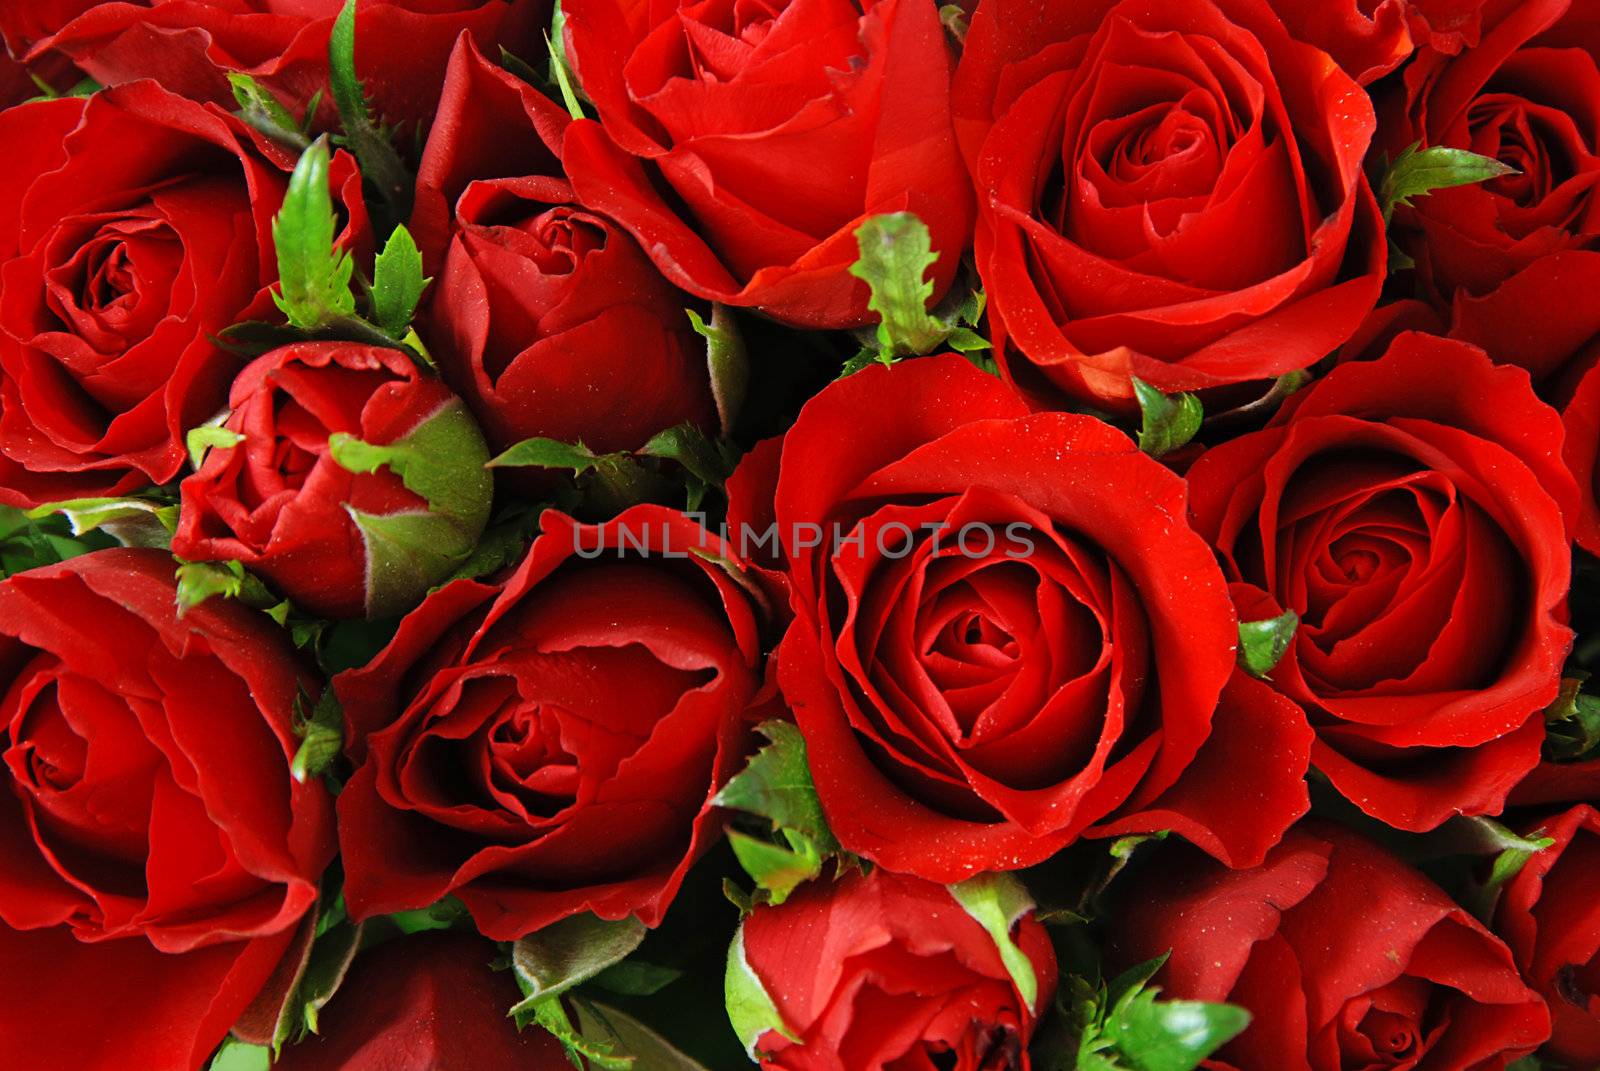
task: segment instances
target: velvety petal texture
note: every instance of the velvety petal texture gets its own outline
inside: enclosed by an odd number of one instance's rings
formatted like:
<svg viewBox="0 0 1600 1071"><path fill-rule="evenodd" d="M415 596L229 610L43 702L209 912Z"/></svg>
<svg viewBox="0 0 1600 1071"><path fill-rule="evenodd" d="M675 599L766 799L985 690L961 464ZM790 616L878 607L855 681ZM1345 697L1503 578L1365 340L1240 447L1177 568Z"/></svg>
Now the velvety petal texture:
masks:
<svg viewBox="0 0 1600 1071"><path fill-rule="evenodd" d="M1289 402L1267 429L1218 445L1190 469L1194 524L1221 552L1242 620L1261 620L1292 609L1301 620L1287 654L1271 675L1275 687L1307 709L1318 738L1311 762L1346 796L1368 813L1400 829L1429 830L1456 814L1498 814L1509 792L1539 761L1545 706L1555 698L1572 635L1565 622L1571 556L1566 518L1575 513L1576 491L1561 461L1561 429L1519 368L1495 367L1482 352L1462 343L1403 333L1381 360L1346 363Z"/></svg>
<svg viewBox="0 0 1600 1071"><path fill-rule="evenodd" d="M282 632L265 616L230 600L211 600L178 618L172 559L159 551L118 549L97 552L0 581L0 655L5 690L0 702L0 742L6 791L0 794L0 830L7 862L0 887L0 1062L9 1067L190 1068L200 1064L267 981L317 897L317 883L334 850L332 802L322 784L294 782L288 768L299 742L291 726L297 697L321 691Z"/></svg>
<svg viewBox="0 0 1600 1071"><path fill-rule="evenodd" d="M728 547L680 513L641 505L602 525L585 526L551 510L525 561L499 582L463 580L444 586L404 619L394 639L369 665L336 677L355 773L338 800L347 900L355 918L429 905L452 892L466 904L483 934L506 941L586 910L614 919L632 914L656 925L690 865L721 830L711 799L742 762L750 712L762 697L758 621L748 595L724 565Z"/></svg>
<svg viewBox="0 0 1600 1071"><path fill-rule="evenodd" d="M1184 483L1106 423L1069 414L1030 414L1004 383L949 355L871 369L840 380L809 402L784 440L777 466L775 521L796 618L777 652L780 682L808 744L814 778L832 828L846 847L887 867L942 881L1040 862L1100 822L1183 824L1217 851L1249 865L1306 809L1303 775L1310 739L1299 711L1245 681L1231 688L1237 627L1212 550L1187 526ZM1185 781L1192 767L1251 769L1260 796L1224 798ZM743 500L764 482L736 477L731 517L759 518L762 506ZM770 470L771 454L759 450L750 464Z"/></svg>
<svg viewBox="0 0 1600 1071"><path fill-rule="evenodd" d="M1321 50L1294 38L1264 0L1181 2L988 0L977 8L956 80L956 126L979 196L976 251L1003 373L1040 405L1060 406L1067 398L1131 409L1133 376L1166 391L1201 389L1270 378L1308 366L1347 341L1379 298L1386 256L1377 204L1361 168L1376 126L1371 103L1361 88Z"/></svg>
<svg viewBox="0 0 1600 1071"><path fill-rule="evenodd" d="M1157 979L1167 997L1233 1002L1251 1011L1252 1021L1243 1034L1219 1050L1212 1066L1240 1071L1379 1071L1426 1068L1454 1071L1500 1071L1549 1037L1549 1017L1537 995L1524 984L1506 946L1426 878L1370 841L1333 824L1315 823L1292 831L1257 869L1229 872L1181 846L1164 849L1120 889L1109 940L1111 963L1121 968L1172 952Z"/></svg>
<svg viewBox="0 0 1600 1071"><path fill-rule="evenodd" d="M872 215L911 210L929 226L939 259L933 270L936 294L948 287L971 235L972 197L955 145L950 114L951 57L936 6L923 0L781 0L771 3L717 0L629 3L618 0L573 0L564 4L566 54L600 118L575 122L564 145L567 167L580 201L625 226L671 282L703 298L754 308L787 323L810 328L849 328L870 322L867 286L846 271L859 255L854 230Z"/></svg>
<svg viewBox="0 0 1600 1071"><path fill-rule="evenodd" d="M1026 958L1034 982L1031 1005L1002 959L995 939L944 886L882 870L808 883L780 907L759 909L743 922L740 947L749 972L766 992L793 1040L769 1029L755 1041L763 1065L779 1071L1023 1071L1029 1068L1028 1045L1039 1015L1049 1007L1056 983L1056 959L1048 934L1030 911L1014 921L1006 937Z"/></svg>

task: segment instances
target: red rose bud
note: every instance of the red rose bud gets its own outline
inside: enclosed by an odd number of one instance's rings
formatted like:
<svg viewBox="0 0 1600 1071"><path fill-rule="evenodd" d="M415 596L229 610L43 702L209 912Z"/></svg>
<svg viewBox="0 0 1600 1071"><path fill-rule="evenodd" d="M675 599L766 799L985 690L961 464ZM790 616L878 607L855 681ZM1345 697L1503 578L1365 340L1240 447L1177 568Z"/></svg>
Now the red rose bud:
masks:
<svg viewBox="0 0 1600 1071"><path fill-rule="evenodd" d="M1171 952L1156 980L1168 998L1231 1002L1251 1012L1251 1025L1216 1054L1214 1066L1249 1071L1438 1068L1442 1071L1496 1071L1531 1051L1549 1035L1549 1019L1538 996L1523 983L1506 947L1435 885L1378 846L1340 827L1319 823L1291 832L1257 869L1230 872L1178 844L1163 847L1114 889L1108 956L1118 970Z"/></svg>
<svg viewBox="0 0 1600 1071"><path fill-rule="evenodd" d="M257 358L234 382L229 416L220 433L196 433L216 443L197 472L183 481L181 519L173 540L173 553L188 560L238 560L300 607L325 618L382 617L404 612L466 559L486 524L492 491L484 439L459 399L399 350L346 343L320 342L289 345Z"/></svg>
<svg viewBox="0 0 1600 1071"><path fill-rule="evenodd" d="M1534 396L1525 371L1493 365L1484 353L1465 344L1408 332L1380 360L1348 362L1291 398L1266 429L1213 447L1189 470L1190 516L1222 556L1242 620L1262 621L1292 610L1300 620L1281 662L1270 672L1272 686L1310 711L1318 737L1311 763L1347 798L1386 824L1415 831L1430 830L1456 814L1498 814L1512 788L1538 764L1545 731L1544 709L1556 698L1572 634L1566 623L1571 557L1566 518L1576 512L1576 490L1561 460L1562 431L1557 415Z"/></svg>
<svg viewBox="0 0 1600 1071"><path fill-rule="evenodd" d="M984 0L974 15L955 85L956 129L981 194L975 249L1003 374L1042 403L1056 407L1073 398L1132 409L1132 376L1168 393L1267 379L1311 366L1350 338L1379 298L1388 257L1379 206L1362 169L1376 123L1369 96L1323 52L1292 38L1266 2L1250 0Z"/></svg>
<svg viewBox="0 0 1600 1071"><path fill-rule="evenodd" d="M781 906L759 908L742 923L728 955L726 994L730 1019L750 1055L775 1071L836 1071L841 1068L936 1067L957 1071L1025 1071L1030 1065L1027 1049L1039 1016L1050 1006L1058 976L1055 955L1045 928L1032 916L1033 903L1021 883L1006 875L987 875L948 887L876 868L869 876L856 873L804 885Z"/></svg>
<svg viewBox="0 0 1600 1071"><path fill-rule="evenodd" d="M552 510L522 564L497 583L464 579L442 587L403 619L392 642L364 668L340 674L335 685L347 723L346 751L358 766L339 799L346 899L355 918L427 906L452 893L465 902L481 932L500 941L514 939L586 910L610 920L632 915L657 925L692 863L720 835L721 821L712 800L743 758L748 715L763 696L762 651L755 611L722 542L677 511L642 505L602 525L582 525Z"/></svg>
<svg viewBox="0 0 1600 1071"><path fill-rule="evenodd" d="M213 341L219 331L272 308L266 286L277 277L269 222L281 203L285 177L251 151L241 123L147 82L82 98L62 99L0 112L0 143L12 149L0 177L0 501L22 506L82 497L122 494L176 477L184 461L183 433L220 409L240 362Z"/></svg>
<svg viewBox="0 0 1600 1071"><path fill-rule="evenodd" d="M555 1036L537 1026L519 1031L506 1011L521 998L511 971L495 971L490 964L503 953L490 942L464 933L427 933L396 939L358 955L333 999L321 1013L318 1033L285 1048L273 1065L278 1071L527 1071L569 1071L573 1067Z"/></svg>
<svg viewBox="0 0 1600 1071"><path fill-rule="evenodd" d="M320 780L297 783L289 768L299 744L293 726L298 697L323 690L270 619L231 600L213 600L178 617L172 558L155 550L113 549L14 575L0 584L0 837L5 844L0 886L0 1068L200 1068L277 968L318 895L318 880L334 853L332 801Z"/></svg>
<svg viewBox="0 0 1600 1071"><path fill-rule="evenodd" d="M341 2L329 0L307 3L257 2L243 4L235 0L156 0L152 3L98 3L93 0L7 0L0 12L0 31L17 55L38 56L51 50L68 55L101 84L113 86L149 77L185 97L235 107L227 74L240 71L253 77L298 115L316 93L322 92L321 120L331 123L338 118L329 88L329 40ZM374 115L392 123L425 124L432 115L445 66L458 37L465 32L495 55L503 45L527 59L551 13L551 0L375 0L359 4L355 17L356 67Z"/></svg>
<svg viewBox="0 0 1600 1071"><path fill-rule="evenodd" d="M925 0L799 0L772 4L633 3L622 0L565 0L565 54L601 119L574 122L562 152L580 201L628 229L671 282L703 298L759 310L782 321L811 328L849 328L871 322L868 287L848 272L860 253L854 230L870 216L910 210L929 226L938 260L933 269L936 295L948 288L970 235L973 197L954 142L950 110L951 50L935 4Z"/></svg>
<svg viewBox="0 0 1600 1071"><path fill-rule="evenodd" d="M731 482L730 515L742 540L752 519L774 513L795 617L777 652L779 681L805 740L820 800L832 830L846 849L895 870L943 882L1040 863L1080 836L1175 830L1235 865L1252 865L1308 807L1304 778L1312 737L1301 712L1235 666L1239 628L1213 551L1187 523L1185 482L1102 420L1065 413L1032 413L1012 389L958 356L941 356L870 368L834 383L807 403L779 448L754 451Z"/></svg>
<svg viewBox="0 0 1600 1071"><path fill-rule="evenodd" d="M1559 1065L1574 1068L1600 1067L1600 910L1596 906L1595 890L1600 887L1600 811L1585 804L1546 820L1527 823L1529 834L1553 838L1553 845L1532 855L1502 892L1492 926L1509 946L1525 979L1544 996L1554 1022L1553 1036L1543 1051Z"/></svg>

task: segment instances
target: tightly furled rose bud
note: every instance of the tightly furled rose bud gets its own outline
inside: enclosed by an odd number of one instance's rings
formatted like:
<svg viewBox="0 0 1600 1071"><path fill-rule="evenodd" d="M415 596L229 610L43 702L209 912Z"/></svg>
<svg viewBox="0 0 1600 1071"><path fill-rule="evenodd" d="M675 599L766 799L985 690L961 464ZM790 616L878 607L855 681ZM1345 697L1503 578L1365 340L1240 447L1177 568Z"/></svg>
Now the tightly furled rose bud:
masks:
<svg viewBox="0 0 1600 1071"><path fill-rule="evenodd" d="M183 481L181 518L173 540L174 553L187 560L238 560L302 608L324 617L386 616L404 611L466 559L486 523L492 490L485 441L460 400L399 350L347 343L317 342L289 345L258 358L235 380L226 430L239 437L236 443L212 448L198 472Z"/></svg>
<svg viewBox="0 0 1600 1071"><path fill-rule="evenodd" d="M774 1071L835 1071L860 1068L944 1068L950 1071L1027 1071L1028 1045L1041 1011L1050 1006L1056 983L1056 957L1045 928L1031 915L1033 905L1021 883L1007 876L985 876L951 888L877 868L869 875L855 873L805 884L781 906L758 909L744 921L729 952L727 989L730 1017L748 1052Z"/></svg>

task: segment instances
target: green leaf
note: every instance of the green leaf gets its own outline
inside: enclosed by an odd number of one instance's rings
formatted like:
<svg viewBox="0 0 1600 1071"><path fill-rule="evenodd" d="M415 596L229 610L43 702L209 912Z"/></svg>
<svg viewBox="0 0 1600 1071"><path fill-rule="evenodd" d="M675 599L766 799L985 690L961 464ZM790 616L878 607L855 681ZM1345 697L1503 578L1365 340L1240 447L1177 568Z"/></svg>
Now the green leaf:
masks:
<svg viewBox="0 0 1600 1071"><path fill-rule="evenodd" d="M236 561L221 562L188 562L180 564L176 569L177 587L177 602L181 613L199 605L213 596L236 598L242 594L244 583L244 568Z"/></svg>
<svg viewBox="0 0 1600 1071"><path fill-rule="evenodd" d="M837 850L838 844L827 824L806 759L806 744L798 728L791 723L774 719L760 725L757 730L770 741L751 758L743 771L733 777L713 799L715 805L754 814L769 820L780 829L792 830L811 839L819 850L826 853Z"/></svg>
<svg viewBox="0 0 1600 1071"><path fill-rule="evenodd" d="M838 378L844 378L864 370L874 364L880 364L885 367L890 367L899 362L900 358L888 356L878 350L867 348L860 351L845 362Z"/></svg>
<svg viewBox="0 0 1600 1071"><path fill-rule="evenodd" d="M512 966L526 999L511 1010L517 1015L532 1011L541 1003L553 1003L555 998L625 959L644 939L646 928L637 918L630 916L617 921L603 920L589 912L565 919L516 941L512 951Z"/></svg>
<svg viewBox="0 0 1600 1071"><path fill-rule="evenodd" d="M296 781L302 783L323 773L342 749L344 728L342 710L332 685L327 685L310 711L306 713L303 697L297 697L294 730L301 741L291 763L291 773Z"/></svg>
<svg viewBox="0 0 1600 1071"><path fill-rule="evenodd" d="M565 469L581 474L595 467L600 458L581 443L570 444L553 439L536 437L521 441L487 462L488 468L513 467L535 467Z"/></svg>
<svg viewBox="0 0 1600 1071"><path fill-rule="evenodd" d="M1545 712L1547 732L1544 748L1545 757L1554 762L1574 762L1589 758L1600 746L1600 698L1581 691L1588 674L1564 678L1559 696Z"/></svg>
<svg viewBox="0 0 1600 1071"><path fill-rule="evenodd" d="M652 437L639 452L643 455L675 461L696 479L708 485L721 487L732 474L735 466L729 456L692 424L685 423L665 430Z"/></svg>
<svg viewBox="0 0 1600 1071"><path fill-rule="evenodd" d="M378 326L398 340L405 337L425 288L431 280L423 276L423 258L406 226L399 225L391 234L383 250L375 259L372 295L373 317Z"/></svg>
<svg viewBox="0 0 1600 1071"><path fill-rule="evenodd" d="M1133 387L1142 415L1142 425L1137 439L1141 450L1154 457L1160 457L1184 446L1198 433L1204 416L1202 405L1196 396L1188 393L1168 396L1136 377L1131 377Z"/></svg>
<svg viewBox="0 0 1600 1071"><path fill-rule="evenodd" d="M221 421L226 419L227 414L222 414L215 423L208 423L189 430L185 438L187 451L193 468L198 471L204 462L206 454L213 448L231 449L244 441L245 435L221 426Z"/></svg>
<svg viewBox="0 0 1600 1071"><path fill-rule="evenodd" d="M633 1058L633 1066L639 1071L707 1071L703 1066L686 1055L636 1019L616 1009L585 1001L575 1002L579 1034L586 1039L609 1046L615 1051L627 1054Z"/></svg>
<svg viewBox="0 0 1600 1071"><path fill-rule="evenodd" d="M353 316L356 302L350 286L354 268L350 254L334 244L337 226L329 186L329 156L326 138L320 138L306 149L293 171L281 209L272 224L280 281L273 298L292 326L314 331L339 318Z"/></svg>
<svg viewBox="0 0 1600 1071"><path fill-rule="evenodd" d="M563 103L573 119L580 120L586 117L576 93L564 54L564 49L558 46L550 34L546 33L545 38L550 60L550 66L552 77L559 89Z"/></svg>
<svg viewBox="0 0 1600 1071"><path fill-rule="evenodd" d="M993 941L1018 991L1030 1009L1038 1013L1038 983L1034 964L1012 938L1012 929L1021 918L1035 907L1035 902L1024 885L1011 874L989 872L947 887L950 893L963 910L981 925Z"/></svg>
<svg viewBox="0 0 1600 1071"><path fill-rule="evenodd" d="M849 268L850 274L866 282L871 290L869 308L880 315L877 337L880 352L893 358L930 353L944 342L951 327L927 310L935 286L926 274L936 261L927 227L914 213L902 212L871 217L855 230L860 258Z"/></svg>
<svg viewBox="0 0 1600 1071"><path fill-rule="evenodd" d="M239 106L238 115L243 121L263 134L292 148L303 153L310 143L301 125L275 95L259 84L251 75L241 72L229 72L227 76L235 99Z"/></svg>
<svg viewBox="0 0 1600 1071"><path fill-rule="evenodd" d="M268 1047L249 1044L230 1037L225 1039L208 1066L208 1071L268 1071L271 1065L271 1051Z"/></svg>
<svg viewBox="0 0 1600 1071"><path fill-rule="evenodd" d="M682 977L684 972L677 969L637 960L624 960L605 969L594 977L593 984L610 992L626 996L646 997L654 995Z"/></svg>
<svg viewBox="0 0 1600 1071"><path fill-rule="evenodd" d="M346 142L356 157L364 180L379 195L375 214L380 235L410 216L414 179L385 132L374 121L369 110L363 87L356 74L355 59L355 21L357 0L347 0L333 26L329 41L329 69L334 99L346 136Z"/></svg>
<svg viewBox="0 0 1600 1071"><path fill-rule="evenodd" d="M387 918L405 934L451 929L457 925L470 919L470 915L464 904L452 894L425 908L392 913Z"/></svg>
<svg viewBox="0 0 1600 1071"><path fill-rule="evenodd" d="M299 1020L294 1025L297 1038L302 1038L308 1033L319 1033L321 1010L339 989L361 945L364 925L345 918L330 925L314 942L308 962L296 986L294 1001Z"/></svg>
<svg viewBox="0 0 1600 1071"><path fill-rule="evenodd" d="M725 305L713 302L709 324L693 309L686 309L692 328L707 341L707 357L710 382L723 437L731 437L747 396L750 372L747 348L735 314Z"/></svg>
<svg viewBox="0 0 1600 1071"><path fill-rule="evenodd" d="M40 520L53 514L59 514L67 520L72 535L81 536L97 531L104 531L125 546L168 548L177 523L178 505L144 498L84 498L50 503L26 511L23 516L30 520Z"/></svg>
<svg viewBox="0 0 1600 1071"><path fill-rule="evenodd" d="M1156 989L1136 989L1119 1001L1106 1020L1103 1036L1115 1046L1128 1065L1136 1071L1192 1071L1210 1054L1244 1030L1250 1021L1250 1015L1245 1009L1233 1005L1192 1001L1158 1001Z"/></svg>
<svg viewBox="0 0 1600 1071"><path fill-rule="evenodd" d="M1295 611L1289 610L1276 617L1257 621L1239 622L1240 643L1238 653L1239 664L1254 677L1265 678L1275 668L1285 655L1298 627L1299 619Z"/></svg>
<svg viewBox="0 0 1600 1071"><path fill-rule="evenodd" d="M1419 142L1404 149L1387 171L1380 185L1379 194L1385 221L1389 219L1397 205L1410 205L1413 197L1425 195L1435 190L1479 183L1516 173L1516 169L1496 160L1466 150L1439 146L1421 150Z"/></svg>
<svg viewBox="0 0 1600 1071"><path fill-rule="evenodd" d="M754 837L736 830L730 830L727 835L730 846L743 869L768 894L766 903L781 905L798 886L821 875L825 857L812 839L788 830L791 847L787 847Z"/></svg>
<svg viewBox="0 0 1600 1071"><path fill-rule="evenodd" d="M751 967L745 954L744 927L742 921L729 948L724 987L725 1004L731 1025L752 1060L758 1059L756 1045L768 1031L774 1031L792 1041L798 1042L799 1038L783 1021L773 1000Z"/></svg>
<svg viewBox="0 0 1600 1071"><path fill-rule="evenodd" d="M535 1023L558 1039L565 1051L569 1062L580 1071L626 1071L634 1067L634 1058L617 1052L613 1044L584 1036L572 1022L561 1000L551 999L542 1002L524 1012L514 1012L519 1030L529 1022Z"/></svg>

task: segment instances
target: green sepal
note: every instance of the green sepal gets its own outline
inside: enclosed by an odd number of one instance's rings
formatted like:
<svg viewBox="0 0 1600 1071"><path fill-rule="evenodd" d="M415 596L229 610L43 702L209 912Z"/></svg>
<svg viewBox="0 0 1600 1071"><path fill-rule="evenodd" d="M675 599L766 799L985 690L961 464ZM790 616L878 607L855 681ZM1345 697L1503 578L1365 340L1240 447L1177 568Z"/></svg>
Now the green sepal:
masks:
<svg viewBox="0 0 1600 1071"><path fill-rule="evenodd" d="M787 846L758 838L736 830L730 830L727 835L730 846L742 868L766 894L764 902L780 906L799 885L820 876L826 856L812 839L791 830L780 831L787 842Z"/></svg>
<svg viewBox="0 0 1600 1071"><path fill-rule="evenodd" d="M723 437L731 437L747 396L750 377L748 350L737 320L731 309L719 303L713 303L709 323L694 309L685 309L694 331L706 340L709 379Z"/></svg>
<svg viewBox="0 0 1600 1071"><path fill-rule="evenodd" d="M744 942L744 925L742 921L729 948L725 977L724 998L729 1021L751 1060L758 1060L757 1043L769 1031L774 1031L796 1044L801 1040L784 1022L772 998L748 962Z"/></svg>
<svg viewBox="0 0 1600 1071"><path fill-rule="evenodd" d="M1141 409L1142 423L1138 436L1139 448L1153 457L1159 457L1178 449L1190 442L1199 431L1204 417L1202 404L1195 395L1186 393L1169 396L1136 377L1131 377L1134 394Z"/></svg>
<svg viewBox="0 0 1600 1071"><path fill-rule="evenodd" d="M344 731L342 709L332 686L327 684L318 700L308 708L304 695L296 697L294 730L301 742L291 762L291 773L295 780L302 783L323 773L342 749Z"/></svg>
<svg viewBox="0 0 1600 1071"><path fill-rule="evenodd" d="M220 597L237 599L253 609L267 611L280 605L282 601L271 593L259 579L246 571L240 561L211 561L179 562L175 571L177 586L176 598L180 616L210 598Z"/></svg>
<svg viewBox="0 0 1600 1071"><path fill-rule="evenodd" d="M239 106L237 114L241 120L263 134L299 152L303 152L311 144L307 133L310 119L316 111L316 101L308 108L307 123L298 122L278 98L248 74L236 71L226 73L234 97Z"/></svg>
<svg viewBox="0 0 1600 1071"><path fill-rule="evenodd" d="M1593 756L1600 747L1600 698L1583 692L1582 688L1588 678L1588 674L1579 674L1563 679L1559 696L1545 712L1547 733L1544 746L1544 755L1548 760L1559 763L1583 761Z"/></svg>
<svg viewBox="0 0 1600 1071"><path fill-rule="evenodd" d="M1299 618L1295 611L1289 610L1275 617L1256 621L1241 621L1239 625L1240 641L1238 651L1238 663L1253 676L1265 679L1279 663L1287 652L1299 624Z"/></svg>
<svg viewBox="0 0 1600 1071"><path fill-rule="evenodd" d="M272 297L292 326L312 332L338 319L354 316L356 302L350 286L355 266L348 252L335 244L337 225L329 184L329 154L326 138L319 138L303 152L293 171L282 206L273 221L272 230L277 255L279 284Z"/></svg>
<svg viewBox="0 0 1600 1071"><path fill-rule="evenodd" d="M1516 169L1497 160L1467 150L1438 146L1422 150L1419 143L1413 143L1401 152L1385 173L1378 191L1385 221L1390 219L1395 208L1400 205L1410 205L1413 197L1425 195L1435 190L1476 184L1516 173Z"/></svg>
<svg viewBox="0 0 1600 1071"><path fill-rule="evenodd" d="M1140 988L1130 992L1112 1010L1106 1021L1103 1036L1114 1046L1134 1071L1191 1071L1212 1053L1244 1030L1251 1020L1250 1012L1236 1005L1183 1000L1159 1002L1157 989Z"/></svg>
<svg viewBox="0 0 1600 1071"><path fill-rule="evenodd" d="M987 873L947 887L951 895L967 914L980 924L991 938L1019 993L1029 1008L1037 1014L1039 993L1035 966L1012 937L1012 929L1020 919L1036 906L1032 897L1020 880L1006 873Z"/></svg>
<svg viewBox="0 0 1600 1071"><path fill-rule="evenodd" d="M243 434L224 427L221 422L226 419L227 414L223 414L214 422L201 425L191 429L186 434L185 439L186 447L192 467L197 471L201 468L208 453L213 448L230 449L245 441Z"/></svg>
<svg viewBox="0 0 1600 1071"><path fill-rule="evenodd" d="M423 258L413 238L405 226L399 225L391 234L382 251L375 259L371 300L374 323L396 339L405 339L424 289L432 281L423 275Z"/></svg>
<svg viewBox="0 0 1600 1071"><path fill-rule="evenodd" d="M944 342L952 328L927 310L935 285L926 273L937 261L927 226L913 213L901 212L870 217L856 229L859 256L848 272L867 283L870 289L869 308L880 316L876 334L879 352L894 358L930 353Z"/></svg>

